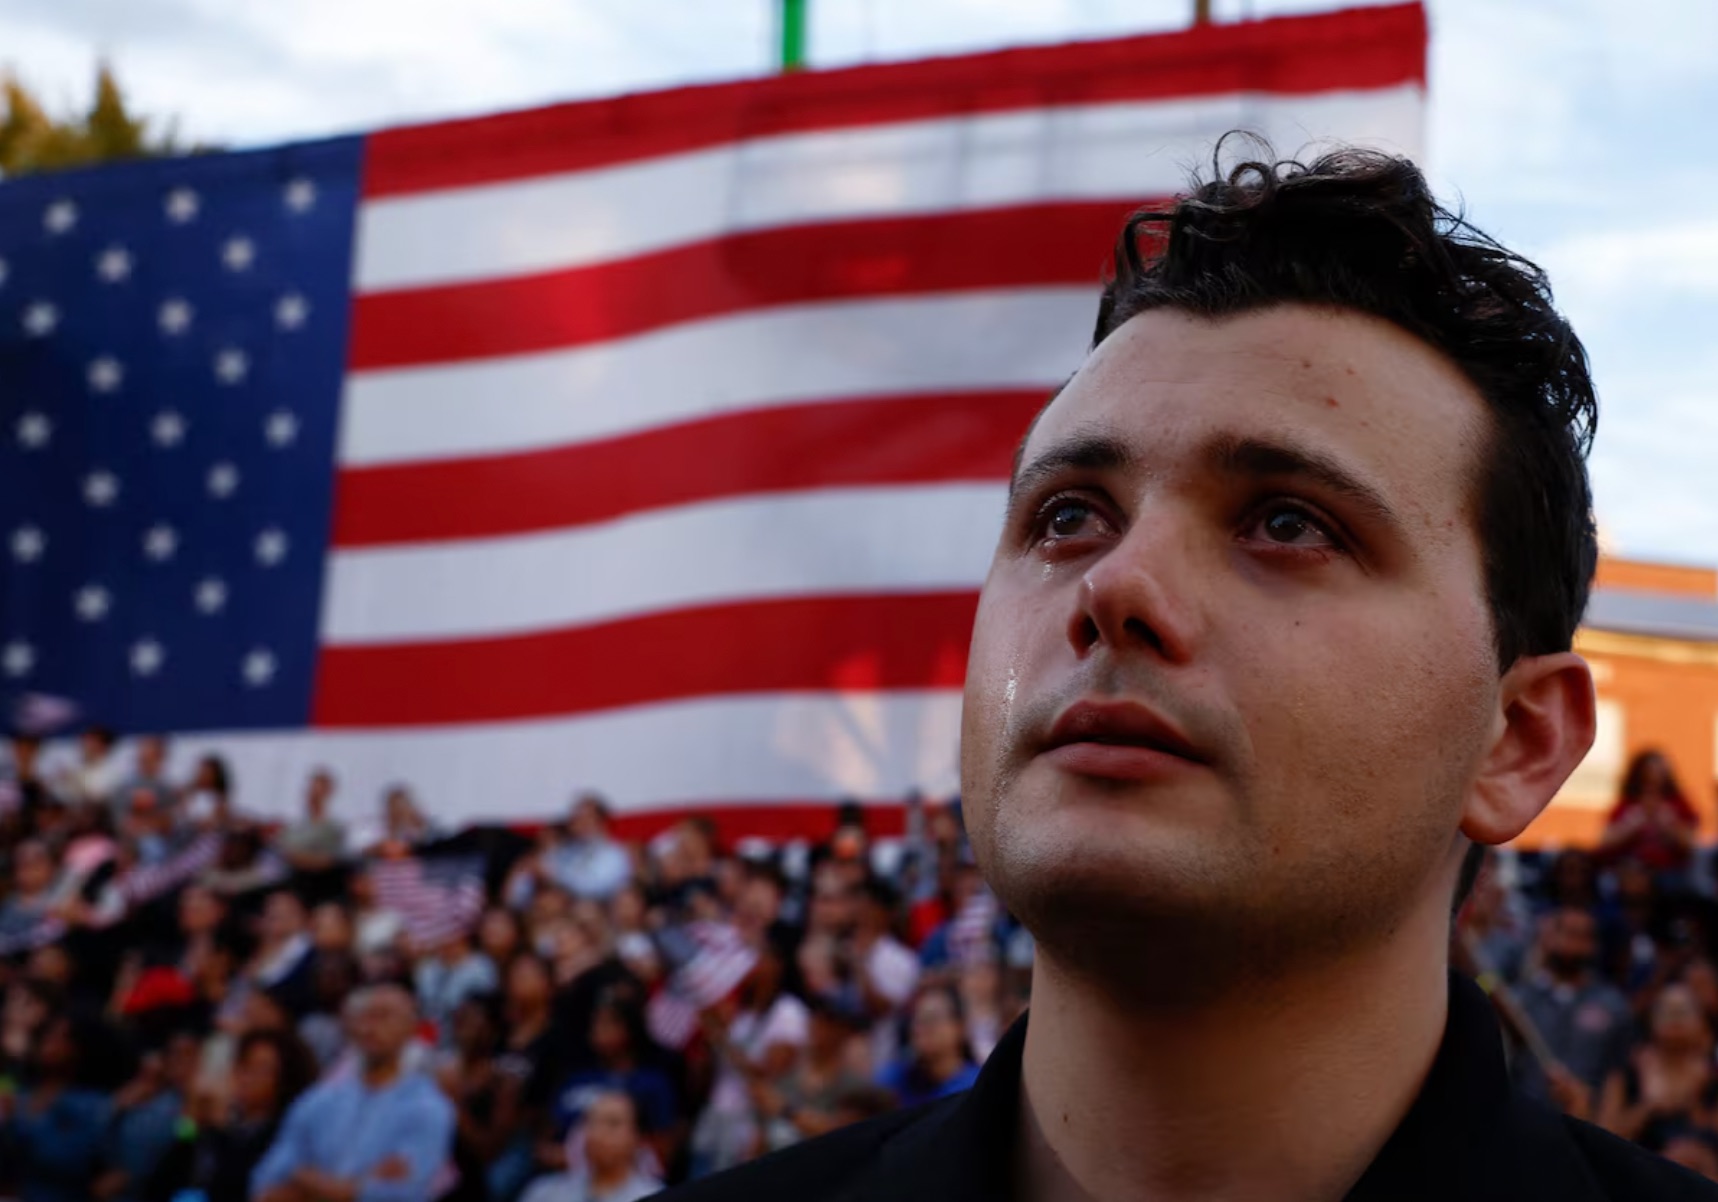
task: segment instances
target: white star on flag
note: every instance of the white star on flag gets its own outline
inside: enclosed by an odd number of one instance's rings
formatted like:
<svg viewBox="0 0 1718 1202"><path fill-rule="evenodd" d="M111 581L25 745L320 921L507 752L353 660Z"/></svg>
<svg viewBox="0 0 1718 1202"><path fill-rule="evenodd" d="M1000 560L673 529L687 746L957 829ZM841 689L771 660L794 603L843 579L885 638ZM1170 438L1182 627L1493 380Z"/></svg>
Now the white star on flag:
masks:
<svg viewBox="0 0 1718 1202"><path fill-rule="evenodd" d="M6 260L0 257L0 287L3 287L8 276L9 268Z"/></svg>
<svg viewBox="0 0 1718 1202"><path fill-rule="evenodd" d="M288 293L278 300L275 307L275 315L277 323L283 330L294 330L302 326L308 315L309 306L305 298L296 293Z"/></svg>
<svg viewBox="0 0 1718 1202"><path fill-rule="evenodd" d="M220 382L227 385L232 385L242 382L248 374L249 366L248 356L242 349L228 348L219 352L215 358L214 371Z"/></svg>
<svg viewBox="0 0 1718 1202"><path fill-rule="evenodd" d="M12 552L15 559L23 563L31 563L40 558L45 549L47 538L40 529L34 526L27 525L20 527L13 532L11 543Z"/></svg>
<svg viewBox="0 0 1718 1202"><path fill-rule="evenodd" d="M163 332L170 336L180 335L191 325L193 310L189 303L179 298L170 298L161 304L158 314L158 321Z"/></svg>
<svg viewBox="0 0 1718 1202"><path fill-rule="evenodd" d="M223 245L221 254L223 262L228 270L235 272L246 271L255 260L255 248L253 243L247 236L237 235L228 239Z"/></svg>
<svg viewBox="0 0 1718 1202"><path fill-rule="evenodd" d="M112 503L119 493L119 480L113 473L103 470L96 470L85 477L83 491L87 503L96 507L104 507Z"/></svg>
<svg viewBox="0 0 1718 1202"><path fill-rule="evenodd" d="M106 393L116 391L123 381L124 371L122 364L112 355L104 355L90 362L87 370L88 382L93 391Z"/></svg>
<svg viewBox="0 0 1718 1202"><path fill-rule="evenodd" d="M86 622L100 621L108 614L111 604L111 599L106 589L99 585L90 584L79 589L74 597L74 607L79 618Z"/></svg>
<svg viewBox="0 0 1718 1202"><path fill-rule="evenodd" d="M78 218L78 211L74 202L68 199L61 199L49 205L44 214L44 226L50 234L62 234L68 232L76 225Z"/></svg>
<svg viewBox="0 0 1718 1202"><path fill-rule="evenodd" d="M284 532L277 527L270 527L260 533L255 542L255 554L258 561L265 566L272 567L278 565L286 556L288 549L288 540Z"/></svg>
<svg viewBox="0 0 1718 1202"><path fill-rule="evenodd" d="M0 666L8 677L17 678L27 676L34 667L35 659L34 650L29 643L19 640L14 640L6 644L0 655Z"/></svg>
<svg viewBox="0 0 1718 1202"><path fill-rule="evenodd" d="M199 582L195 590L194 603L197 609L204 614L213 614L219 612L225 606L227 598L227 588L222 580L210 576Z"/></svg>
<svg viewBox="0 0 1718 1202"><path fill-rule="evenodd" d="M165 210L169 219L176 224L182 224L191 221L197 216L200 206L200 201L197 193L187 187L178 187L169 193L165 202Z"/></svg>
<svg viewBox="0 0 1718 1202"><path fill-rule="evenodd" d="M129 277L133 264L132 256L125 248L116 245L107 249L97 258L96 269L99 276L105 281L111 283L121 282Z"/></svg>
<svg viewBox="0 0 1718 1202"><path fill-rule="evenodd" d="M278 666L271 652L263 648L256 648L246 655L242 663L242 672L247 684L253 687L263 687L271 682Z"/></svg>
<svg viewBox="0 0 1718 1202"><path fill-rule="evenodd" d="M212 496L223 499L229 496L236 490L240 479L238 469L232 463L223 461L212 466L207 477L207 487Z"/></svg>
<svg viewBox="0 0 1718 1202"><path fill-rule="evenodd" d="M29 449L39 449L49 441L52 431L51 421L46 415L36 411L31 411L20 416L16 428L16 436L20 444Z"/></svg>
<svg viewBox="0 0 1718 1202"><path fill-rule="evenodd" d="M159 670L165 660L165 650L159 642L152 638L146 637L132 646L130 654L130 663L134 674L141 676L152 676Z"/></svg>
<svg viewBox="0 0 1718 1202"><path fill-rule="evenodd" d="M265 438L269 445L276 448L283 448L295 441L298 431L298 423L296 417L288 410L276 410L268 416L265 422Z"/></svg>
<svg viewBox="0 0 1718 1202"><path fill-rule="evenodd" d="M172 410L164 410L155 416L151 424L151 435L156 444L164 448L170 448L179 445L184 439L187 423L180 414Z"/></svg>
<svg viewBox="0 0 1718 1202"><path fill-rule="evenodd" d="M162 523L151 527L146 533L143 541L144 551L148 558L158 563L171 558L176 552L178 544L178 536L171 526Z"/></svg>
<svg viewBox="0 0 1718 1202"><path fill-rule="evenodd" d="M309 178L299 177L289 182L284 191L284 200L287 208L295 213L303 213L315 204L317 193L315 185Z"/></svg>
<svg viewBox="0 0 1718 1202"><path fill-rule="evenodd" d="M27 334L33 337L44 337L52 333L57 326L59 318L58 310L52 303L45 301L36 301L26 307L22 320L23 326Z"/></svg>

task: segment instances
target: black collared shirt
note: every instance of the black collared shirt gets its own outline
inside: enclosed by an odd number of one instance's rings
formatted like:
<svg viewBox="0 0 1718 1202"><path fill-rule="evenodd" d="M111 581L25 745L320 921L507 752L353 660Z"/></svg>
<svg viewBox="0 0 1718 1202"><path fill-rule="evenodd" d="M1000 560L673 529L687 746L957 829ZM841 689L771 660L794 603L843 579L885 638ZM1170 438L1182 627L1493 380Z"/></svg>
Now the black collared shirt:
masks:
<svg viewBox="0 0 1718 1202"><path fill-rule="evenodd" d="M1568 1118L1516 1094L1508 1080L1499 1031L1486 998L1468 979L1451 976L1449 1019L1439 1051L1416 1102L1352 1191L1347 1202L1496 1202L1544 1199L1559 1202L1718 1202L1718 1186L1590 1125ZM1011 1179L1026 1023L1022 1018L997 1046L971 1092L843 1130L664 1195L664 1202L1014 1202Z"/></svg>

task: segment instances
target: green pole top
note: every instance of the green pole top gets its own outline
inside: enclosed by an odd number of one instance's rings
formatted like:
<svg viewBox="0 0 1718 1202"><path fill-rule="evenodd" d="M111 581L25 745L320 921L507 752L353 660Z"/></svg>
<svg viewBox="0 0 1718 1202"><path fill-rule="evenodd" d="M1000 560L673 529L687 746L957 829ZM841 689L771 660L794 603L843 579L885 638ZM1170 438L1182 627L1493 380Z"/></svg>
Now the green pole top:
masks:
<svg viewBox="0 0 1718 1202"><path fill-rule="evenodd" d="M781 13L780 22L781 36L780 57L781 71L785 73L802 69L805 64L806 12L808 0L781 0Z"/></svg>

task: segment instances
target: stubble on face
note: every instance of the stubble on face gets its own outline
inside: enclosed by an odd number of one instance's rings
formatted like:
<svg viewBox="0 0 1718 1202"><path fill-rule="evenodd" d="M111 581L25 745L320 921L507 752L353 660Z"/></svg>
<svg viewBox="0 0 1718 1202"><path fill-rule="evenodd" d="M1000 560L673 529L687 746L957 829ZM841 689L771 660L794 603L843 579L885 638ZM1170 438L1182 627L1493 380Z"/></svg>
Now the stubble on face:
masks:
<svg viewBox="0 0 1718 1202"><path fill-rule="evenodd" d="M1472 503L1487 417L1483 401L1452 364L1402 331L1367 316L1282 305L1216 322L1162 310L1137 317L1103 344L1039 419L1021 458L1031 488L1017 489L977 614L963 718L963 801L979 861L1002 900L1063 958L1145 989L1173 974L1177 988L1222 987L1234 975L1262 975L1389 936L1442 882L1458 848L1458 814L1493 724L1497 679ZM1127 783L1069 774L1037 755L1050 724L1073 701L1092 697L1140 702L1179 727L1208 762L1169 779ZM1116 444L1127 462L1073 463L1039 479L1032 465L1093 438ZM1272 506L1311 516L1303 546L1278 546ZM1057 520L1075 536L1058 542L1033 523L1045 506L1073 503ZM1290 448L1327 475L1255 450Z"/></svg>

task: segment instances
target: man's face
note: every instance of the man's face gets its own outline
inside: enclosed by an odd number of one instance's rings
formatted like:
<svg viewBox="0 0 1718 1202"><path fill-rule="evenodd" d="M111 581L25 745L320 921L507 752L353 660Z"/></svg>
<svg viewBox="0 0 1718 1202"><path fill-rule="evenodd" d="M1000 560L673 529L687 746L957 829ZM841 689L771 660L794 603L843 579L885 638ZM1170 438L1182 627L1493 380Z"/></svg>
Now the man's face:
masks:
<svg viewBox="0 0 1718 1202"><path fill-rule="evenodd" d="M139 776L149 779L160 778L165 762L165 744L159 737L149 736L140 740L137 749L137 764Z"/></svg>
<svg viewBox="0 0 1718 1202"><path fill-rule="evenodd" d="M747 880L742 888L737 908L738 912L759 928L767 927L779 918L782 899L780 888L773 880L765 877L754 877Z"/></svg>
<svg viewBox="0 0 1718 1202"><path fill-rule="evenodd" d="M600 1096L589 1105L583 1117L586 1153L594 1168L608 1172L619 1171L636 1157L639 1139L636 1121L632 1105L624 1096L610 1093Z"/></svg>
<svg viewBox="0 0 1718 1202"><path fill-rule="evenodd" d="M348 1015L348 1035L367 1063L387 1062L400 1054L409 1042L414 1032L416 1021L410 1002L400 992L390 989L380 989L354 1002Z"/></svg>
<svg viewBox="0 0 1718 1202"><path fill-rule="evenodd" d="M54 873L53 860L45 845L32 841L19 845L15 853L14 868L15 884L18 891L25 895L32 895L46 890L53 883Z"/></svg>
<svg viewBox="0 0 1718 1202"><path fill-rule="evenodd" d="M1598 954L1597 925L1589 912L1570 908L1556 912L1548 922L1544 939L1544 954L1548 963L1566 972L1573 972L1590 964Z"/></svg>
<svg viewBox="0 0 1718 1202"><path fill-rule="evenodd" d="M818 872L814 881L808 924L812 930L828 933L845 933L854 921L854 898L850 889L826 866Z"/></svg>
<svg viewBox="0 0 1718 1202"><path fill-rule="evenodd" d="M202 1047L196 1037L186 1033L178 1033L169 1040L164 1057L164 1077L168 1087L187 1095L198 1070Z"/></svg>
<svg viewBox="0 0 1718 1202"><path fill-rule="evenodd" d="M181 932L187 935L204 934L217 929L224 915L224 907L218 897L209 890L193 885L182 893L179 902L179 923Z"/></svg>
<svg viewBox="0 0 1718 1202"><path fill-rule="evenodd" d="M570 835L577 840L589 840L602 834L602 820L596 804L588 799L581 799L575 805L570 814L567 826Z"/></svg>
<svg viewBox="0 0 1718 1202"><path fill-rule="evenodd" d="M318 906L311 916L311 930L313 942L318 949L329 951L342 951L350 948L352 941L352 931L350 919L345 909L337 903L329 902Z"/></svg>
<svg viewBox="0 0 1718 1202"><path fill-rule="evenodd" d="M1005 526L979 605L967 679L963 732L963 792L969 833L987 880L1048 945L1101 944L1106 957L1152 930L1218 962L1343 948L1390 930L1410 907L1453 887L1463 800L1498 719L1498 675L1475 523L1476 478L1488 420L1483 400L1451 363L1393 325L1360 315L1293 305L1212 321L1164 310L1138 316L1108 338L1042 415L1024 447Z"/></svg>
<svg viewBox="0 0 1718 1202"><path fill-rule="evenodd" d="M293 895L283 892L278 892L269 896L264 907L261 923L261 933L264 938L273 942L284 941L298 934L304 929L306 918L302 903Z"/></svg>

